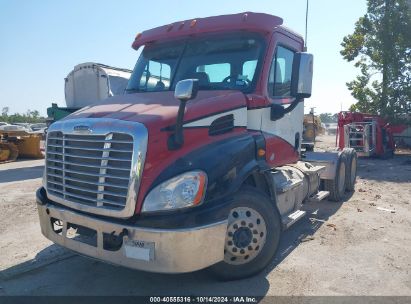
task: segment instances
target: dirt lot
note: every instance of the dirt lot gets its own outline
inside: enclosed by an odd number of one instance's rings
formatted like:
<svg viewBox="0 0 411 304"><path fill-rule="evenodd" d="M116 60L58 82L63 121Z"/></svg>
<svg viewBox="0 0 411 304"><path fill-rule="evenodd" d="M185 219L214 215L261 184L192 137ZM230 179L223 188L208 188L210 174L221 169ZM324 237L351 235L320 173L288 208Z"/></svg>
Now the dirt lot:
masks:
<svg viewBox="0 0 411 304"><path fill-rule="evenodd" d="M40 233L36 211L34 193L41 183L43 161L27 161L0 165L0 295L195 295L396 295L411 295L411 154L399 154L393 160L363 159L359 162L359 176L355 193L348 195L344 203L334 203L326 201L305 206L309 215L284 233L279 251L275 259L265 272L253 278L232 282L220 282L215 280L205 271L179 275L167 275L146 273L109 265L73 254L47 241ZM333 137L322 137L318 143L319 149L330 149ZM378 210L377 206L395 211Z"/></svg>

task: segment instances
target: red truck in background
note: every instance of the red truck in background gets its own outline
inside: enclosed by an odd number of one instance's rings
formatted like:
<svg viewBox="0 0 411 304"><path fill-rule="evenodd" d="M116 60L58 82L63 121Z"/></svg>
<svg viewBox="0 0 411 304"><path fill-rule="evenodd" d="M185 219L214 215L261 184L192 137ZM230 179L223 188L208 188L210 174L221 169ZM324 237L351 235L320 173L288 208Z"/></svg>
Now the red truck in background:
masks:
<svg viewBox="0 0 411 304"><path fill-rule="evenodd" d="M137 35L133 44L133 49L143 48L123 95L109 98L98 104L86 107L51 125L47 135L46 167L42 187L36 192L42 233L52 241L79 253L122 266L148 271L172 273L189 272L209 267L212 272L225 279L237 279L253 275L264 269L275 255L282 232L304 216L303 204L327 198L336 201L343 199L345 191L353 191L356 178L356 154L353 148L334 153L301 152L304 99L310 97L313 68L313 56L305 52L302 37L285 27L281 18L265 14L248 12L238 14L186 20L152 29Z"/></svg>
<svg viewBox="0 0 411 304"><path fill-rule="evenodd" d="M375 156L383 158L389 158L393 156L395 148L394 137L394 128L384 119L377 115L368 114L356 112L347 112L343 111L338 114L338 122L336 138L340 150L347 148L354 148L359 156Z"/></svg>

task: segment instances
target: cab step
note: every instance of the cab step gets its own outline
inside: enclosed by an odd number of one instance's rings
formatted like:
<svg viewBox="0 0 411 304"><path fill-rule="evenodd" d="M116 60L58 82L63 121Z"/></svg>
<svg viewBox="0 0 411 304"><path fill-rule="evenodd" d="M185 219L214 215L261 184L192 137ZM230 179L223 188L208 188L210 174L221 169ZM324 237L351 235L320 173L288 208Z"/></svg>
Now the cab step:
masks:
<svg viewBox="0 0 411 304"><path fill-rule="evenodd" d="M301 210L297 210L292 213L286 216L284 216L282 217L282 221L283 229L285 230L292 226L294 224L299 220L305 216L306 212L306 211Z"/></svg>
<svg viewBox="0 0 411 304"><path fill-rule="evenodd" d="M323 200L329 196L330 192L328 191L320 191L318 192L309 198L309 202L319 202Z"/></svg>

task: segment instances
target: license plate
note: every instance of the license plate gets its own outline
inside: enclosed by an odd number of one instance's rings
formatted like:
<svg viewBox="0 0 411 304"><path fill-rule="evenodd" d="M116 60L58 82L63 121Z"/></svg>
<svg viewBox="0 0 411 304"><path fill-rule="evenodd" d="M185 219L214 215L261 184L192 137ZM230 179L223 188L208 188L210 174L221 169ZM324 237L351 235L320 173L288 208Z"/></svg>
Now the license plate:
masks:
<svg viewBox="0 0 411 304"><path fill-rule="evenodd" d="M135 259L139 260L148 261L154 260L154 254L155 244L154 242L150 242L138 240L132 240L128 239L124 241L124 243L125 253L126 257Z"/></svg>

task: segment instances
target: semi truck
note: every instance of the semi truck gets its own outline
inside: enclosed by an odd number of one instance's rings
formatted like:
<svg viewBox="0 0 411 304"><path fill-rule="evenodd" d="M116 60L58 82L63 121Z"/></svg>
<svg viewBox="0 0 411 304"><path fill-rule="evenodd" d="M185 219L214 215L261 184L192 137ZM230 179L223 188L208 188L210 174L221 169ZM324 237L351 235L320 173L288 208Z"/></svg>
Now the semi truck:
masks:
<svg viewBox="0 0 411 304"><path fill-rule="evenodd" d="M353 191L356 178L356 154L352 148L334 153L301 152L304 111L304 99L310 97L313 72L313 56L305 51L302 37L284 26L282 18L262 13L245 13L186 20L151 29L136 35L132 47L141 52L126 88L126 94L109 98L82 109L51 125L47 134L46 161L43 186L36 192L41 231L48 239L80 254L118 265L151 272L172 273L190 272L206 268L220 278L231 280L251 276L263 270L275 256L282 233L305 216L304 205L318 200L342 201L347 191Z"/></svg>

